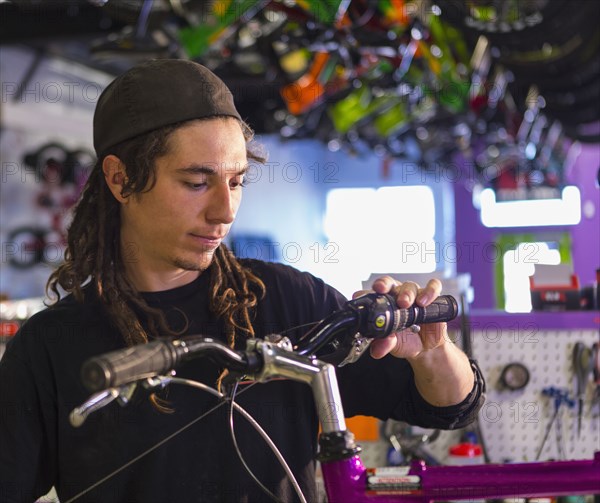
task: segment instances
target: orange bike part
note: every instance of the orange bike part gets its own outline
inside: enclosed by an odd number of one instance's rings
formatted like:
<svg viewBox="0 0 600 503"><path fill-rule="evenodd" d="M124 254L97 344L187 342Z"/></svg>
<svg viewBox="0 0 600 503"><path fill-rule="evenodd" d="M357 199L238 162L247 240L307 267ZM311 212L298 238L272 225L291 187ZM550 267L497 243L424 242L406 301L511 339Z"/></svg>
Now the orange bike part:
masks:
<svg viewBox="0 0 600 503"><path fill-rule="evenodd" d="M304 112L316 101L324 94L324 86L319 80L320 75L330 58L329 53L323 52L319 52L315 54L313 62L308 72L303 75L295 82L283 87L281 93L286 103L289 112L294 115L299 115Z"/></svg>

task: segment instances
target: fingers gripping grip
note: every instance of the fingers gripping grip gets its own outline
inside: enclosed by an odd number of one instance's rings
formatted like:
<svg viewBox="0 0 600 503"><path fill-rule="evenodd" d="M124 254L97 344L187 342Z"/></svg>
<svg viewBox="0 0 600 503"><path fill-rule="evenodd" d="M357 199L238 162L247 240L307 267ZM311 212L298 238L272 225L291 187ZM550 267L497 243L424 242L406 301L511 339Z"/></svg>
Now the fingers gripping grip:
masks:
<svg viewBox="0 0 600 503"><path fill-rule="evenodd" d="M394 324L392 332L404 329L416 324L422 324L444 322L450 321L458 315L458 305L456 299L452 296L448 295L444 295L439 297L427 306L422 307L415 304L407 309L395 309L394 314Z"/></svg>
<svg viewBox="0 0 600 503"><path fill-rule="evenodd" d="M385 337L394 332L400 331L414 325L451 321L458 315L458 304L454 297L448 295L440 296L428 306L422 307L415 304L406 309L398 308L394 296L386 295L375 295L365 326L361 327L361 333L368 337L380 338Z"/></svg>

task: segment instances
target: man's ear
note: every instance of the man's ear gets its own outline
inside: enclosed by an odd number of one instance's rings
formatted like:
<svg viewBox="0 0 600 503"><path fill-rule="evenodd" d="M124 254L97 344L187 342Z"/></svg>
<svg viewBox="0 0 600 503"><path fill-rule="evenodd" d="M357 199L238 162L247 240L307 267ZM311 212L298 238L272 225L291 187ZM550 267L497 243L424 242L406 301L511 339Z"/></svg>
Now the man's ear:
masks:
<svg viewBox="0 0 600 503"><path fill-rule="evenodd" d="M125 166L117 156L111 154L104 158L102 166L105 180L111 192L118 202L125 204L128 202L128 198L121 195L125 183L127 179L126 177Z"/></svg>

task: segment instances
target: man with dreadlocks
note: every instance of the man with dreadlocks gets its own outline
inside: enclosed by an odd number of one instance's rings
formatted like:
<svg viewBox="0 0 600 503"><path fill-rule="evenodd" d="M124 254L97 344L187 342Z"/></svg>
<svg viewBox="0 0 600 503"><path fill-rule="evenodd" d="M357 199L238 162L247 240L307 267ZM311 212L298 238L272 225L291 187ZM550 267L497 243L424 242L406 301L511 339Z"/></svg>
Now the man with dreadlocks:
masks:
<svg viewBox="0 0 600 503"><path fill-rule="evenodd" d="M221 340L232 346L243 346L246 338L284 332L293 340L302 334L293 329L321 319L346 301L338 292L313 276L284 265L235 258L222 243L238 211L248 160L260 160L251 143L252 133L236 111L231 94L222 81L200 64L179 60L157 60L139 64L111 83L99 97L94 118L94 143L98 159L74 213L64 262L51 276L47 287L59 297L55 304L30 319L8 345L0 366L1 417L0 432L0 501L32 501L55 486L61 501L162 502L265 501L267 497L243 469L229 436L226 407L215 408L216 399L183 387L169 387L157 396L133 395L133 403L123 409L113 402L76 429L69 424L69 412L88 397L79 379L81 363L92 356L162 337L201 334ZM424 326L421 332L394 334L371 345L371 354L337 371L346 413L403 420L426 427L455 429L473 420L483 400L484 383L476 366L447 339L445 323ZM310 389L301 383L275 381L249 388L239 395L239 402L259 421L288 461L309 502L316 500L314 454L316 450L317 419ZM281 501L293 501L296 497L282 469L270 455L263 454L261 438L243 421L236 426L239 447L258 479ZM422 288L383 277L373 284L374 291L394 294L400 307L429 304L440 294L441 284L435 279ZM222 369L203 359L181 365L177 374L213 385L223 376ZM60 300L61 289L69 294Z"/></svg>

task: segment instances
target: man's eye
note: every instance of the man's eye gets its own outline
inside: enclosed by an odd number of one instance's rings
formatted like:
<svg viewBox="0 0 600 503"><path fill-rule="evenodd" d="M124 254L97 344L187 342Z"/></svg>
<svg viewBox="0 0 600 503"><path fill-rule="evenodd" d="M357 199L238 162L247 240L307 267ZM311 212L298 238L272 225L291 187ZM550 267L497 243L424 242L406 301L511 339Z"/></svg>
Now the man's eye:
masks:
<svg viewBox="0 0 600 503"><path fill-rule="evenodd" d="M234 178L233 177L229 183L232 187L245 187L246 185L246 178L243 174Z"/></svg>
<svg viewBox="0 0 600 503"><path fill-rule="evenodd" d="M184 182L184 185L189 188L193 190L198 190L206 186L207 184L204 182L198 183Z"/></svg>
<svg viewBox="0 0 600 503"><path fill-rule="evenodd" d="M238 179L232 180L230 183L233 188L241 187L245 187L246 186L246 182L245 178L240 178Z"/></svg>

